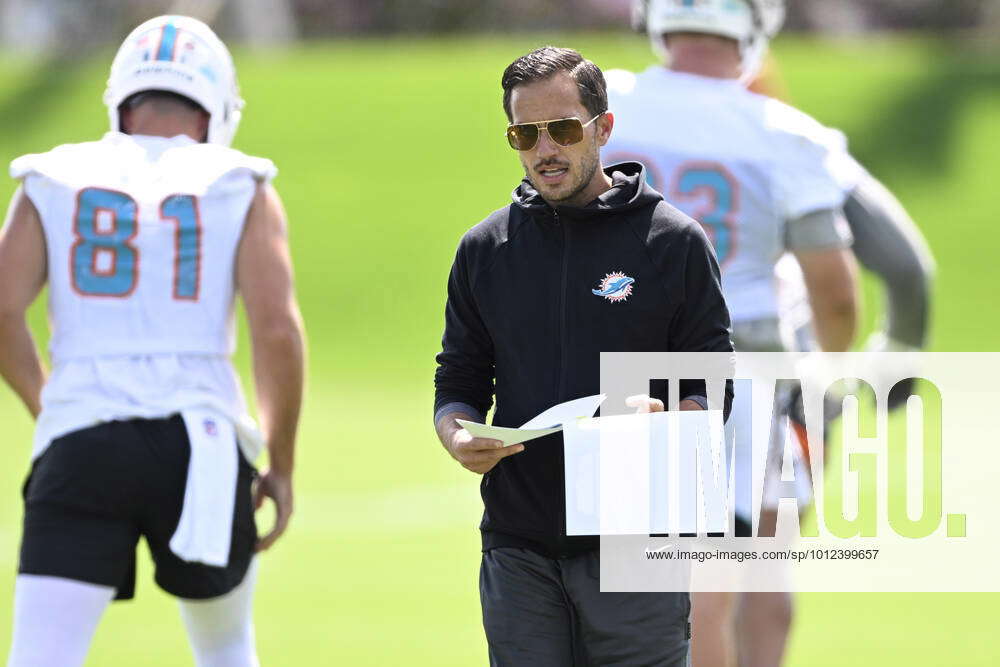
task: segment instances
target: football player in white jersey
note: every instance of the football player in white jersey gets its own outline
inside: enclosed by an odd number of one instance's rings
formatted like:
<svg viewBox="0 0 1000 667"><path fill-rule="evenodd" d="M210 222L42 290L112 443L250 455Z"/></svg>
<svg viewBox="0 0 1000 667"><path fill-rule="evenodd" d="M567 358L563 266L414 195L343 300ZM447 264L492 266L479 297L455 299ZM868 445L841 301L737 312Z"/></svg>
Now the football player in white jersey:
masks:
<svg viewBox="0 0 1000 667"><path fill-rule="evenodd" d="M926 255L901 207L847 154L845 137L785 104L747 91L765 53L768 39L779 31L784 15L783 0L635 0L633 13L662 62L639 74L608 71L609 105L616 113L618 131L602 152L607 164L625 159L641 161L666 199L700 221L713 239L723 272L723 285L734 326L733 342L737 350L774 351L797 348L796 331L803 322L784 316L774 266L788 252L797 260L792 281L804 280L815 337L823 351L845 351L852 342L856 319L856 269L850 249L853 229L863 230L868 249L878 248L883 275L892 294L900 294L891 261L918 267L916 273L925 278ZM780 665L791 620L790 596L780 593L717 594L697 592L693 597L693 660L697 667L735 665L735 646L739 645L739 665L768 666ZM891 308L890 333L904 332L887 348L922 345L926 327L926 297L907 327ZM764 488L758 530L772 530L777 508L776 488ZM752 500L736 497L737 534L747 534L754 520ZM755 461L738 440L733 462L738 476ZM796 478L804 481L804 458L798 459ZM741 398L738 391L733 415L749 414L738 409ZM844 217L845 206L854 213L853 221ZM799 501L809 501L804 488ZM779 428L773 437L785 438Z"/></svg>
<svg viewBox="0 0 1000 667"><path fill-rule="evenodd" d="M270 182L276 172L272 163L229 148L243 107L229 51L207 25L185 16L161 16L140 25L125 40L113 62L105 98L112 130L98 141L69 145L15 159L10 172L20 181L0 239L0 373L37 420L31 473L24 489L25 517L16 590L10 667L81 665L102 613L111 601L133 596L136 544L144 536L155 563L157 584L178 598L197 666L256 666L251 606L255 576L254 553L268 548L283 534L292 511L293 452L303 383L304 340L293 285L283 206ZM261 431L250 420L230 358L234 345L234 297L240 294L250 325ZM48 283L52 369L47 378L25 321L25 311ZM272 530L258 539L253 514L267 496L275 502L278 517ZM266 444L270 468L257 479L251 464Z"/></svg>

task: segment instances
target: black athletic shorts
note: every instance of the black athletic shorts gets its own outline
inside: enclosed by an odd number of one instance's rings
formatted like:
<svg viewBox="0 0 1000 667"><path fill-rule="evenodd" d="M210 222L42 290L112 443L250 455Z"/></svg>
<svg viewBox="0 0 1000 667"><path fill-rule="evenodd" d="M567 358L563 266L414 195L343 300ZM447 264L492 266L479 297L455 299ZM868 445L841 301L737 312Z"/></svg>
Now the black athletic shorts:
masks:
<svg viewBox="0 0 1000 667"><path fill-rule="evenodd" d="M242 582L251 561L257 537L250 489L257 473L238 450L239 468L230 557L226 568L183 561L170 550L169 543L178 524L184 500L190 445L183 418L176 415L162 419L137 419L104 423L66 435L53 441L34 463L23 492L25 507L19 573L60 577L116 588L116 599L134 598L136 567L136 547L140 536L145 537L155 564L155 580L162 589L180 598L207 599L226 594Z"/></svg>

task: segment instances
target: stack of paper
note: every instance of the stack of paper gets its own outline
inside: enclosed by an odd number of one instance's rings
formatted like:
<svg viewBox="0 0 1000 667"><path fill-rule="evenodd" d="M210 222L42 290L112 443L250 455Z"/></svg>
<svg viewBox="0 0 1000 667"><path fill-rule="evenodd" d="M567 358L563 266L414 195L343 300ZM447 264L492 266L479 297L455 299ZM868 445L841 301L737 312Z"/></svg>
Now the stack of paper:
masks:
<svg viewBox="0 0 1000 667"><path fill-rule="evenodd" d="M607 396L602 394L572 400L551 407L518 428L501 427L477 423L459 419L455 420L474 437L500 440L506 445L522 443L547 435L561 431L564 425L572 423L579 419L592 417Z"/></svg>

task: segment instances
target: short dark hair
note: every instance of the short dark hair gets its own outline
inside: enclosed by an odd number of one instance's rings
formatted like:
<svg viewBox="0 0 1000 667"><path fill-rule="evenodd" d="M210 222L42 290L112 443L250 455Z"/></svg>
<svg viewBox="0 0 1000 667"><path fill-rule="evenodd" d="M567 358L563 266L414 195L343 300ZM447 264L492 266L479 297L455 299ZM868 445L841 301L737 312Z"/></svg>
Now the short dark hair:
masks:
<svg viewBox="0 0 1000 667"><path fill-rule="evenodd" d="M607 111L608 106L606 81L599 67L575 50L550 46L544 46L518 58L505 69L501 82L503 90L503 107L509 121L513 119L510 104L511 95L514 88L521 85L545 80L561 72L567 72L576 82L581 102L592 117Z"/></svg>

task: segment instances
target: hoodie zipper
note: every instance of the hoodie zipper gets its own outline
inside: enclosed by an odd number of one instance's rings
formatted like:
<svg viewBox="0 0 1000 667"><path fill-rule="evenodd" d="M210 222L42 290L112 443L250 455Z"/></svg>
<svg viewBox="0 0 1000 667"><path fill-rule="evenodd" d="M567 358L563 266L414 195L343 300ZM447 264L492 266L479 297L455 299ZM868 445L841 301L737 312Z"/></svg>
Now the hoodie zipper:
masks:
<svg viewBox="0 0 1000 667"><path fill-rule="evenodd" d="M556 226L560 228L563 240L562 255L559 326L559 368L556 402L565 401L567 370L565 361L568 355L567 295L570 230L568 225L560 224L559 214L555 211L554 218ZM562 509L556 513L556 521L555 532L557 547L557 556L561 557L565 556L565 548L566 539L563 535L565 528L566 515L565 502L557 502L556 506ZM558 459L560 487L565 487L564 462L564 452L561 448Z"/></svg>
<svg viewBox="0 0 1000 667"><path fill-rule="evenodd" d="M569 230L567 226L560 223L559 213L555 212L554 217L555 224L561 231L563 240L561 278L559 319L559 371L557 389L556 403L563 401L566 389L566 366L565 361L568 349L567 344L568 333L566 320L568 271L569 249Z"/></svg>

